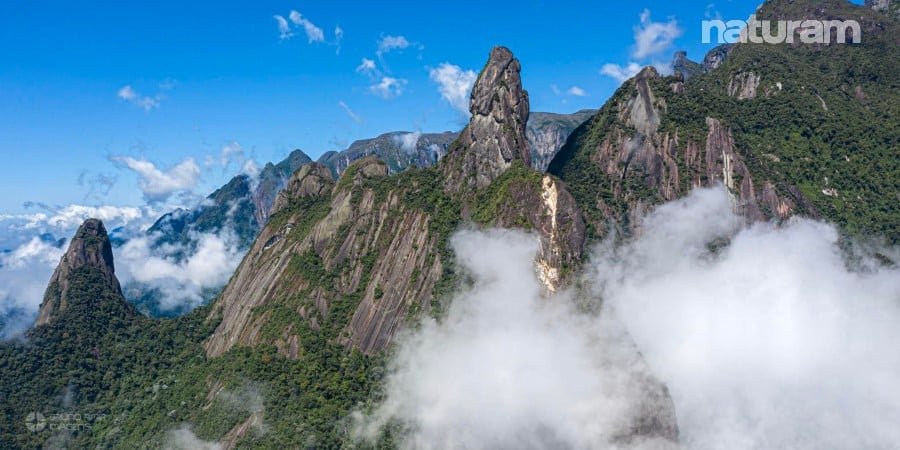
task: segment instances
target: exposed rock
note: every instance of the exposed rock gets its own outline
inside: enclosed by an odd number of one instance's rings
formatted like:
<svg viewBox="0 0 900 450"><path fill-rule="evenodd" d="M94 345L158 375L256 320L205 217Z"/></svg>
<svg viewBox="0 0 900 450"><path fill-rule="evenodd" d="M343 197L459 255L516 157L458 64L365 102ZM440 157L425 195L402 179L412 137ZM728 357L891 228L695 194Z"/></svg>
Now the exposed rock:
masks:
<svg viewBox="0 0 900 450"><path fill-rule="evenodd" d="M272 208L272 214L277 213L289 205L291 200L313 196L328 195L334 184L330 169L325 166L317 163L312 163L302 167L293 175L285 188L279 192Z"/></svg>
<svg viewBox="0 0 900 450"><path fill-rule="evenodd" d="M709 51L704 57L703 66L706 72L710 72L716 69L723 64L730 54L734 47L733 44L722 44Z"/></svg>
<svg viewBox="0 0 900 450"><path fill-rule="evenodd" d="M495 47L491 52L488 62L480 74L472 90L470 105L471 119L450 151L448 157L454 159L451 163L446 186L449 191L458 191L464 188L478 188L487 186L509 168L514 160L520 160L530 167L531 159L526 137L526 125L529 114L529 100L527 92L522 89L520 74L521 68L520 63L506 47Z"/></svg>
<svg viewBox="0 0 900 450"><path fill-rule="evenodd" d="M656 100L653 92L649 85L649 80L654 79L658 79L659 75L655 68L647 66L634 78L636 85L637 92L635 96L622 110L630 113L625 116L626 123L634 128L640 133L644 135L648 135L656 132L660 123L660 114L659 105Z"/></svg>
<svg viewBox="0 0 900 450"><path fill-rule="evenodd" d="M65 312L69 305L71 277L75 276L76 272L86 268L91 269L100 274L105 287L121 296L121 290L118 280L115 275L112 247L106 230L102 222L96 219L89 219L80 226L52 276L39 311L36 326L48 324Z"/></svg>
<svg viewBox="0 0 900 450"><path fill-rule="evenodd" d="M572 114L561 114L534 112L530 113L526 130L526 135L529 145L532 165L534 169L542 172L546 170L550 162L565 143L568 137L576 128L596 114L596 110L582 110Z"/></svg>
<svg viewBox="0 0 900 450"><path fill-rule="evenodd" d="M728 86L728 95L742 100L755 98L757 96L757 92L760 82L760 76L752 72L741 72L732 76Z"/></svg>
<svg viewBox="0 0 900 450"><path fill-rule="evenodd" d="M386 133L372 139L366 139L355 141L347 148L339 152L328 152L320 157L318 162L329 167L334 177L339 177L350 164L359 159L369 156L376 156L387 164L390 173L399 173L411 167L423 168L432 166L445 156L451 143L457 138L459 133L448 131L441 133L395 132Z"/></svg>
<svg viewBox="0 0 900 450"><path fill-rule="evenodd" d="M687 52L683 51L678 51L674 54L672 65L675 76L681 76L684 81L688 81L692 77L702 74L705 72L704 66L687 58Z"/></svg>
<svg viewBox="0 0 900 450"><path fill-rule="evenodd" d="M876 11L881 12L889 12L891 4L891 0L865 0L865 6L869 7Z"/></svg>

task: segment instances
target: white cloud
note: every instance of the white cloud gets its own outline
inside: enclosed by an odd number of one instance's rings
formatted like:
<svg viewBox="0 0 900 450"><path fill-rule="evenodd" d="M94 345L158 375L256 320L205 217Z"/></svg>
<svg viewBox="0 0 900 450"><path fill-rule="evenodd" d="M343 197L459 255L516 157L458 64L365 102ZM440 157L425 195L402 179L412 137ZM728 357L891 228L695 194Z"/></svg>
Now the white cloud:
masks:
<svg viewBox="0 0 900 450"><path fill-rule="evenodd" d="M399 79L387 76L383 76L380 82L371 86L370 87L370 91L379 96L386 99L390 99L401 95L406 84L407 84L407 80L403 79Z"/></svg>
<svg viewBox="0 0 900 450"><path fill-rule="evenodd" d="M557 96L561 95L561 91L557 85L555 84L551 84L550 87L552 93Z"/></svg>
<svg viewBox="0 0 900 450"><path fill-rule="evenodd" d="M286 40L292 38L293 34L290 28L290 24L286 18L280 15L274 15L273 17L277 23L279 34L279 38L282 40Z"/></svg>
<svg viewBox="0 0 900 450"><path fill-rule="evenodd" d="M339 101L338 104L341 109L356 123L359 124L363 123L362 118L357 114L343 101Z"/></svg>
<svg viewBox="0 0 900 450"><path fill-rule="evenodd" d="M586 91L585 91L581 88L577 86L573 86L566 92L570 95L573 96L584 97L588 95Z"/></svg>
<svg viewBox="0 0 900 450"><path fill-rule="evenodd" d="M673 17L667 22L653 22L649 9L644 9L640 16L640 24L634 27L634 45L631 56L634 59L625 66L611 63L606 64L600 69L601 74L611 77L622 83L638 74L643 67L639 62L652 58L669 49L677 38L683 34L683 30L679 27L677 22ZM661 74L670 74L672 71L670 63L659 62L656 58L651 63Z"/></svg>
<svg viewBox="0 0 900 450"><path fill-rule="evenodd" d="M687 198L661 207L645 220L641 237L623 248L601 250L596 256L594 278L609 310L622 319L654 372L666 382L678 412L682 445L695 450L724 449L797 448L801 449L894 448L900 438L900 352L900 270L866 263L867 270L849 270L838 243L840 235L832 226L796 218L783 225L759 224L738 230L743 222L733 214L731 202L723 189L697 190ZM731 241L716 253L710 254L710 243Z"/></svg>
<svg viewBox="0 0 900 450"><path fill-rule="evenodd" d="M146 111L150 111L159 107L162 99L161 94L154 97L143 96L135 90L129 84L119 89L116 95L121 99L145 110Z"/></svg>
<svg viewBox="0 0 900 450"><path fill-rule="evenodd" d="M381 38L378 42L377 54L380 56L395 50L402 50L407 48L410 46L410 42L403 36L393 36L389 35Z"/></svg>
<svg viewBox="0 0 900 450"><path fill-rule="evenodd" d="M344 31L341 26L336 26L334 30L334 34L335 38L333 44L336 48L336 54L340 54L341 48L341 44L343 40L344 36Z"/></svg>
<svg viewBox="0 0 900 450"><path fill-rule="evenodd" d="M401 448L437 449L442 448L633 448L615 440L631 428L642 397L642 369L633 363L636 354L611 347L618 340L613 330L593 321L591 317L575 311L573 299L567 295L547 298L535 274L534 259L539 247L537 238L514 231L496 230L485 232L460 232L451 241L460 265L474 278L474 286L456 296L442 321L425 321L420 329L400 339L386 384L386 399L371 416L356 415L356 436L373 439L387 422L396 421L409 433L401 433ZM666 448L663 442L640 442L652 448Z"/></svg>
<svg viewBox="0 0 900 450"><path fill-rule="evenodd" d="M188 424L184 424L179 427L171 430L167 432L162 448L165 450L222 450L222 445L216 442L206 441L199 438Z"/></svg>
<svg viewBox="0 0 900 450"><path fill-rule="evenodd" d="M469 116L469 103L471 91L477 79L477 74L471 70L463 70L458 66L448 63L443 63L436 68L430 70L429 75L432 80L438 84L438 89L441 95L442 99L446 100L451 106L465 116Z"/></svg>
<svg viewBox="0 0 900 450"><path fill-rule="evenodd" d="M411 133L406 133L393 136L394 141L399 145L403 151L410 154L416 152L417 145L422 133L420 132L413 132Z"/></svg>
<svg viewBox="0 0 900 450"><path fill-rule="evenodd" d="M600 70L601 74L609 76L620 82L624 82L638 74L642 68L642 66L635 62L631 62L626 66L622 66L610 63L604 65Z"/></svg>
<svg viewBox="0 0 900 450"><path fill-rule="evenodd" d="M151 203L166 201L175 193L189 193L198 185L201 170L193 158L187 158L180 163L164 171L159 169L151 162L144 159L138 159L126 156L114 156L110 159L135 172L139 178L139 186L146 200Z"/></svg>
<svg viewBox="0 0 900 450"><path fill-rule="evenodd" d="M228 166L234 161L239 160L243 160L244 152L242 147L239 142L234 141L223 146L220 156L220 163L223 168Z"/></svg>
<svg viewBox="0 0 900 450"><path fill-rule="evenodd" d="M0 321L6 322L0 331L0 338L8 338L28 329L33 325L49 279L68 245L68 241L86 218L97 218L102 219L109 231L119 229L118 234L142 233L161 213L148 208L70 205L64 207L56 207L40 213L0 216L0 241L7 252L0 253ZM62 246L58 239L63 239Z"/></svg>
<svg viewBox="0 0 900 450"><path fill-rule="evenodd" d="M292 23L299 27L302 27L308 39L308 43L320 42L324 42L324 34L323 30L304 17L296 9L289 12L289 18Z"/></svg>
<svg viewBox="0 0 900 450"><path fill-rule="evenodd" d="M670 48L675 40L683 34L683 30L679 27L677 22L674 18L665 23L652 21L650 11L646 9L640 14L640 24L634 27L634 34L635 46L631 57L637 59L641 59L658 54Z"/></svg>
<svg viewBox="0 0 900 450"><path fill-rule="evenodd" d="M362 73L368 73L376 71L376 66L374 61L363 57L359 66L357 66L356 71Z"/></svg>
<svg viewBox="0 0 900 450"><path fill-rule="evenodd" d="M155 237L143 235L130 239L120 248L116 249L117 273L123 285L134 282L145 288L158 289L162 294L159 306L162 311L174 310L186 306L193 307L199 305L204 299L204 290L218 288L225 285L242 259L243 253L240 249L238 240L232 231L226 228L217 234L207 233L192 233L191 238L195 245L188 248L177 245L165 245L159 248L154 245ZM174 255L186 253L183 259L176 259Z"/></svg>

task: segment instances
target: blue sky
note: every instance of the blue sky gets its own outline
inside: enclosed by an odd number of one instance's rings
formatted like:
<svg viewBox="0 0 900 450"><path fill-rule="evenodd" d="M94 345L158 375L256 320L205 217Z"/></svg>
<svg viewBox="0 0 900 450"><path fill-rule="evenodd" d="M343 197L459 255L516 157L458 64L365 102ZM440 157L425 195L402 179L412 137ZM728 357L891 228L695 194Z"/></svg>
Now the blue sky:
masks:
<svg viewBox="0 0 900 450"><path fill-rule="evenodd" d="M520 59L533 111L567 112L600 106L621 81L600 71L606 64L666 64L675 50L685 49L698 61L709 47L700 44L700 26L704 17L746 18L759 0L602 2L526 0L519 2L347 2L258 1L210 2L3 2L0 6L0 178L0 213L23 213L27 201L56 205L171 205L204 195L240 171L247 159L260 163L280 160L291 150L299 147L315 158L327 150L339 150L354 140L396 130L442 131L459 129L465 118L451 87L443 98L440 82L465 81L469 71L478 72L493 44L508 45ZM647 31L655 41L637 45L635 28ZM281 16L288 27L283 34L276 16ZM363 59L374 62L375 70L366 70Z"/></svg>

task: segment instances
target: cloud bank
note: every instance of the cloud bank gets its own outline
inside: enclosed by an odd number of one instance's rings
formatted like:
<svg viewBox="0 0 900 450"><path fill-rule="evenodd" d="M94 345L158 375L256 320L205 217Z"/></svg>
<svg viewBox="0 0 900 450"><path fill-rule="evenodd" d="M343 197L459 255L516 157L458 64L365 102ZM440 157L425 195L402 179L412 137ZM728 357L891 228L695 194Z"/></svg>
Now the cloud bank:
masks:
<svg viewBox="0 0 900 450"><path fill-rule="evenodd" d="M900 321L900 269L862 258L848 263L833 226L800 218L780 225L765 223L749 226L732 212L732 202L723 188L698 189L684 199L661 206L644 219L639 237L623 244L605 243L597 247L579 290L547 297L537 280L532 262L537 248L535 238L512 231L462 232L451 240L460 264L474 278L472 287L457 295L441 322L430 321L399 339L387 379L384 401L371 412L354 415L357 437L373 439L385 427L394 427L402 448L665 448L673 444L662 439L623 440L623 431L650 410L664 417L667 403L654 393L650 372L668 387L679 428L681 449L804 449L893 448L900 439Z"/></svg>
<svg viewBox="0 0 900 450"><path fill-rule="evenodd" d="M900 440L900 351L900 271L870 263L860 264L866 270L850 270L837 245L838 234L832 226L796 218L783 226L759 224L736 231L739 220L732 214L730 201L722 189L697 190L688 198L660 207L644 221L643 236L625 247L598 251L594 276L598 290L616 316L624 322L653 371L667 384L674 399L685 447L693 449L722 449L807 448L811 449L892 448ZM730 239L730 244L711 254L710 243Z"/></svg>
<svg viewBox="0 0 900 450"><path fill-rule="evenodd" d="M543 288L536 277L533 262L539 246L536 238L515 231L498 230L487 232L461 232L451 240L460 263L474 278L474 287L456 297L442 323L426 322L418 332L402 338L387 381L385 402L370 416L357 415L357 436L373 439L384 426L394 421L407 430L400 445L404 448L518 448L666 448L671 446L661 439L629 441L627 437L643 406L657 401L646 393L653 390L632 348L617 344L622 337L615 326L606 326L600 318L575 311L570 295L545 298ZM663 411L665 406L653 405Z"/></svg>

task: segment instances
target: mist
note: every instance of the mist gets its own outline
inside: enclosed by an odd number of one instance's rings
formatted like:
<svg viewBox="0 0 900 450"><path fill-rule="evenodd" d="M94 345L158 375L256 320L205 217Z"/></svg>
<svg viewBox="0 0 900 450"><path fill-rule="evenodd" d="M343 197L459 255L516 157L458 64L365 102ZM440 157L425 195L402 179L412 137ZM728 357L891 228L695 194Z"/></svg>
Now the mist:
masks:
<svg viewBox="0 0 900 450"><path fill-rule="evenodd" d="M644 220L642 236L626 246L598 248L592 274L598 294L606 300L607 310L625 324L655 374L667 384L675 402L683 444L692 449L814 448L818 449L895 448L900 439L900 289L900 271L865 260L856 262L852 271L838 246L838 233L833 226L798 218L781 225L766 223L736 229L742 222L731 213L731 201L723 189L702 189L684 199L660 207ZM717 252L710 252L709 242L731 241Z"/></svg>
<svg viewBox="0 0 900 450"><path fill-rule="evenodd" d="M486 232L465 231L458 234L451 240L461 266L475 279L473 288L455 297L443 321L424 323L420 330L401 338L386 386L386 401L370 415L357 414L357 436L373 440L388 423L399 423L405 430L401 443L403 448L672 448L663 438L639 439L628 433L648 408L661 415L672 410L669 403L660 399L659 386L651 382L632 346L618 344L623 341L620 328L606 324L602 318L576 311L570 293L546 298L533 264L539 245L537 238L517 231L495 230Z"/></svg>
<svg viewBox="0 0 900 450"><path fill-rule="evenodd" d="M576 290L549 296L536 278L533 262L538 248L536 237L515 231L462 231L451 240L459 265L473 278L471 287L456 295L445 316L402 335L389 365L383 403L354 415L356 438L374 440L388 427L401 430L397 437L402 448L668 448L676 446L662 436L637 436L632 433L634 421L651 416L663 424L668 413L677 417L679 447L691 449L798 449L895 448L900 433L900 272L864 257L848 264L833 226L805 219L748 225L733 212L732 199L722 187L697 190L684 199L661 206L644 218L639 236L621 245L611 241L597 245ZM661 394L654 377L667 385L671 402Z"/></svg>

